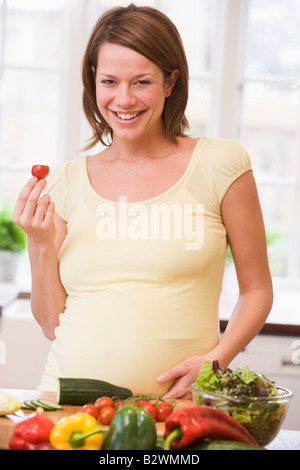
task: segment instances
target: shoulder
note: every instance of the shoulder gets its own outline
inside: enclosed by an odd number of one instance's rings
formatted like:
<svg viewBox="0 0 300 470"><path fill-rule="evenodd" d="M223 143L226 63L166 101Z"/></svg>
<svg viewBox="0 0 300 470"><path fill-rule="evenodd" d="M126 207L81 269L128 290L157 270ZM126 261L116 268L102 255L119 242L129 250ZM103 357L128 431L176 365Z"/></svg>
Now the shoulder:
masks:
<svg viewBox="0 0 300 470"><path fill-rule="evenodd" d="M198 148L198 153L202 153L207 163L208 163L214 167L222 167L230 169L232 166L241 165L251 165L250 157L244 147L238 142L234 140L222 139L206 137L198 138L197 150Z"/></svg>
<svg viewBox="0 0 300 470"><path fill-rule="evenodd" d="M217 163L221 165L230 167L235 166L251 165L250 157L244 147L238 142L233 140L219 139L212 139L212 145L214 160Z"/></svg>
<svg viewBox="0 0 300 470"><path fill-rule="evenodd" d="M55 203L56 211L61 218L66 221L69 213L70 205L70 200L75 191L76 193L80 183L80 177L82 170L82 166L84 163L86 157L79 157L75 159L67 161L51 170L47 179L47 183L44 192L50 195L52 201Z"/></svg>
<svg viewBox="0 0 300 470"><path fill-rule="evenodd" d="M246 172L252 170L251 160L247 152L241 144L233 140L210 138L204 138L204 141L202 145L202 159L204 159L206 168L213 191L219 203L221 203L226 192L233 182L240 176Z"/></svg>
<svg viewBox="0 0 300 470"><path fill-rule="evenodd" d="M76 175L80 173L81 166L86 158L84 155L73 160L69 160L65 162L50 170L49 177L47 178L47 182L46 189L49 190L55 185L66 182L66 180L72 180Z"/></svg>

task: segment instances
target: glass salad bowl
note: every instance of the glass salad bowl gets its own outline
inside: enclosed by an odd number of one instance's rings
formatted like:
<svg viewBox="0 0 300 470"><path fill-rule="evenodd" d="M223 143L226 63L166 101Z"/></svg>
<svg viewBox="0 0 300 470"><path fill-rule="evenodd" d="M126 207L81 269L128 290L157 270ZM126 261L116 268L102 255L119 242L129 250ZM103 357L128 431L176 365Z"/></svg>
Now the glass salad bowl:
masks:
<svg viewBox="0 0 300 470"><path fill-rule="evenodd" d="M278 394L268 397L232 396L228 396L221 394L199 390L194 383L191 387L194 405L201 406L209 406L214 407L226 413L244 426L259 445L265 446L271 442L277 435L281 427L288 410L289 405L293 395L291 391L285 388L277 386Z"/></svg>

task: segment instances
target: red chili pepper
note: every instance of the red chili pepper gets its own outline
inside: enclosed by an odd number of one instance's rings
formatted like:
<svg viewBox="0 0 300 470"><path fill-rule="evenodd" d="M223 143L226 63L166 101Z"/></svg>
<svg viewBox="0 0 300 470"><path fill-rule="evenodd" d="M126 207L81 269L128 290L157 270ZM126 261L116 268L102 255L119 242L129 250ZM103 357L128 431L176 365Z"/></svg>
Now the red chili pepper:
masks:
<svg viewBox="0 0 300 470"><path fill-rule="evenodd" d="M33 177L34 176L40 179L46 178L49 172L49 166L43 165L36 165L32 166L31 172Z"/></svg>
<svg viewBox="0 0 300 470"><path fill-rule="evenodd" d="M164 449L169 450L170 448L179 449L187 446L198 439L210 439L233 440L257 446L258 445L247 430L242 425L222 411L208 406L201 406L197 407L187 407L174 411L167 419L165 423L166 429L164 436L165 440Z"/></svg>
<svg viewBox="0 0 300 470"><path fill-rule="evenodd" d="M49 442L50 432L54 425L54 423L51 419L44 415L39 413L35 413L28 418L20 422L15 425L14 432L11 436L9 442L9 448L12 450L32 450L34 446L43 443Z"/></svg>

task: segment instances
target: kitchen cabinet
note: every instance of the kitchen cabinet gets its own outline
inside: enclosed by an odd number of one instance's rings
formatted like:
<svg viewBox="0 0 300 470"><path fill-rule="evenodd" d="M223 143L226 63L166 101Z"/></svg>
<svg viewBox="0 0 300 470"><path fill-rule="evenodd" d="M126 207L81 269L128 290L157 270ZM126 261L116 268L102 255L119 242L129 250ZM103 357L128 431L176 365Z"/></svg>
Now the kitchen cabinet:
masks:
<svg viewBox="0 0 300 470"><path fill-rule="evenodd" d="M300 430L300 336L287 336L264 334L259 334L232 362L230 366L233 369L240 367L248 366L251 370L265 375L270 379L275 381L277 385L290 389L294 395L292 400L285 420L283 425L283 429L296 430Z"/></svg>

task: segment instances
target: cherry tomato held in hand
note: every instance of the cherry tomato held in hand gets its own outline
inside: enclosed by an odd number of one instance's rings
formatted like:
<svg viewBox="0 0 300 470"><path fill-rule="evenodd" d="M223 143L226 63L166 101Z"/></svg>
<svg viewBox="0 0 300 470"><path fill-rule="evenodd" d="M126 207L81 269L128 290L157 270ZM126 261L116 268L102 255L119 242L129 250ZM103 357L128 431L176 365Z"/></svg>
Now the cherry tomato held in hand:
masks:
<svg viewBox="0 0 300 470"><path fill-rule="evenodd" d="M159 402L156 406L156 420L162 422L160 421L164 421L168 418L167 417L171 415L173 411L173 408L171 404L166 402Z"/></svg>
<svg viewBox="0 0 300 470"><path fill-rule="evenodd" d="M49 166L43 165L36 165L32 166L31 172L33 177L34 176L40 179L46 178L46 177L49 173Z"/></svg>
<svg viewBox="0 0 300 470"><path fill-rule="evenodd" d="M99 410L95 405L91 404L86 404L81 408L81 412L88 414L92 416L96 419L98 419L99 414Z"/></svg>

